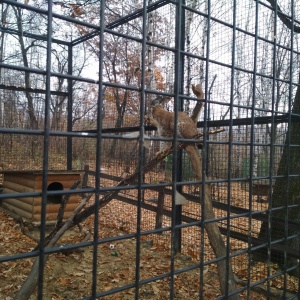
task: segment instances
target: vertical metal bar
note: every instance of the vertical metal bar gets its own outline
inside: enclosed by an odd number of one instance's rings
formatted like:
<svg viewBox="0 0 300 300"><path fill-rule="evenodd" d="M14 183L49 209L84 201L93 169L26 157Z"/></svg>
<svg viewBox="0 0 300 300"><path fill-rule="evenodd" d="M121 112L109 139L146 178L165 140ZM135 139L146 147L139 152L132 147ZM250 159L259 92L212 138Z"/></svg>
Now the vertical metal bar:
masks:
<svg viewBox="0 0 300 300"><path fill-rule="evenodd" d="M290 167L293 171L293 167L290 166L291 159L290 158L291 141L294 141L293 137L291 137L292 127L293 127L292 122L293 105L292 96L292 86L291 82L293 77L293 56L294 34L294 16L295 18L294 11L294 1L292 0L291 3L291 26L290 30L291 36L290 34L291 39L290 54L290 70L289 74L290 82L289 86L288 117L288 145L285 145L285 147L288 147L287 156L286 163L287 161L286 174L287 181L286 186L286 195L285 200L286 198L285 209L285 216L284 223L285 221L284 232L284 249L288 249L289 245L288 241L289 235L289 202L290 204L289 195L289 189L293 186L290 182L289 178L291 174L290 173ZM284 252L284 282L283 297L285 300L288 286L287 287L287 283L288 277L287 279L289 264L286 250ZM277 4L275 9L277 10ZM278 12L276 11L276 17ZM298 262L299 265L299 259Z"/></svg>
<svg viewBox="0 0 300 300"><path fill-rule="evenodd" d="M210 146L209 141L210 137L208 134L205 139L206 141L206 146L205 153L207 154L207 158L205 162L205 170L206 176L208 176L209 170L209 150ZM207 109L207 114L205 118L208 121L210 121L211 108L210 97L210 93L207 93L208 98ZM209 131L209 127L207 126L205 130Z"/></svg>
<svg viewBox="0 0 300 300"><path fill-rule="evenodd" d="M67 116L67 131L70 132L74 129L72 128L72 124L73 98L73 83L72 79L67 79L68 85L68 94L67 111L68 115ZM67 170L72 170L72 141L73 141L72 137L68 136L67 139L67 154L66 152L67 158ZM72 75L73 73L73 46L71 43L68 47L68 75Z"/></svg>
<svg viewBox="0 0 300 300"><path fill-rule="evenodd" d="M51 86L51 63L52 41L52 1L50 0L48 3L47 38L47 48L46 53L47 57L46 64L46 88L45 101L44 136L44 140L43 147L44 149L42 183L42 195L41 218L40 234L39 253L39 267L38 290L38 299L43 299L43 277L45 261L45 243L46 221L47 190L48 173L49 163L49 150L50 128L50 106L51 92L50 94Z"/></svg>
<svg viewBox="0 0 300 300"><path fill-rule="evenodd" d="M183 84L179 84L183 81L182 75L184 71L183 68L183 56L181 52L184 45L182 45L182 26L184 26L184 15L183 10L184 0L178 0L176 8L175 48L175 69L174 92L175 96L174 101L174 130L173 128L174 136L173 145L172 178L172 223L171 228L172 226L171 264L170 287L170 299L174 299L174 294L175 258L175 254L180 250L181 244L180 238L181 233L181 229L176 228L176 224L177 225L181 224L181 216L182 210L181 206L175 206L175 196L177 188L178 176L179 171L181 171L181 161L178 169L178 161L181 157L181 155L177 150L177 140L178 136L177 129L178 117L178 113L182 108L182 101L181 97L183 90Z"/></svg>
<svg viewBox="0 0 300 300"><path fill-rule="evenodd" d="M254 63L253 76L252 97L251 114L251 118L250 141L250 163L249 186L249 205L248 228L248 248L251 249L252 241L252 234L251 230L252 226L252 213L251 215L252 210L253 180L254 176L253 175L253 171L254 165L253 160L255 152L254 150L255 138L255 131L254 133L255 125L255 109L256 89L257 67L258 40L258 25L259 17L258 19L259 4L257 0L255 11L255 30L254 53L254 58L253 65ZM247 285L247 296L249 297L251 293L250 285L251 283L251 268L248 268ZM249 252L248 259L248 266L252 265L251 264L251 257Z"/></svg>
<svg viewBox="0 0 300 300"><path fill-rule="evenodd" d="M94 225L93 248L92 285L92 299L96 299L97 287L97 281L98 247L99 225L99 209L100 189L101 177L100 179L101 166L102 144L102 127L103 113L102 115L103 107L103 101L104 95L102 91L103 89L103 70L104 48L104 22L105 4L105 0L101 0L100 3L100 17L99 40L100 44L99 55L99 75L98 88L97 111L97 128L96 151L96 167L95 174L96 172L95 181L95 204Z"/></svg>
<svg viewBox="0 0 300 300"><path fill-rule="evenodd" d="M174 107L175 110L178 114L178 111L183 111L184 107L184 99L181 97L184 93L184 56L180 51L184 51L185 41L185 11L182 7L180 14L177 10L177 19L181 19L181 26L175 31L180 33L176 42L176 47L179 51L178 59L177 61L179 74L176 80L176 73L175 76L175 94L178 92L178 98L175 96L175 99L178 99L178 100ZM176 171L173 178L174 178L176 182L181 182L183 179L183 166L182 168L183 160L183 150L177 151L177 161L174 156L173 164L174 162L177 167ZM182 229L176 229L174 233L174 249L176 253L181 251L181 241ZM182 206L175 206L175 225L180 225L182 222ZM176 185L176 189L178 192L182 192L182 185ZM177 120L174 125L174 132L177 131ZM182 0L181 6L185 5L185 0ZM175 25L179 26L178 21ZM177 143L173 144L176 145ZM176 65L175 68L176 71Z"/></svg>
<svg viewBox="0 0 300 300"><path fill-rule="evenodd" d="M269 174L270 178L269 189L268 206L269 204L267 218L268 216L268 225L266 229L267 231L267 298L270 298L271 280L270 281L271 275L271 233L272 211L272 196L273 168L271 167L274 163L274 148L275 138L274 134L275 130L274 126L275 126L274 122L275 116L275 100L276 96L275 92L275 88L277 81L276 71L277 63L276 65L277 50L276 45L277 47L277 42L275 37L277 36L277 5L275 9L274 20L274 24L273 28L274 32L272 33L274 37L273 42L273 63L272 68L273 66L272 87L272 117L271 128L270 151L270 165Z"/></svg>
<svg viewBox="0 0 300 300"><path fill-rule="evenodd" d="M162 228L163 220L163 215L164 201L165 195L164 191L165 189L164 187L160 187L158 191L158 199L156 215L156 223L155 228L157 229Z"/></svg>
<svg viewBox="0 0 300 300"><path fill-rule="evenodd" d="M210 48L210 36L211 14L211 1L209 0L207 2L207 28L206 32L207 36L206 37L207 41L206 46L205 72L205 98L206 100L204 104L204 121L203 132L207 131L207 125L208 105L207 101L208 97L208 78L209 70ZM204 272L205 252L206 254L205 247L205 226L204 222L205 218L205 208L204 201L200 202L201 210L201 228L200 251L200 283L199 300L205 300L204 295ZM205 134L203 139L202 154L202 187L199 192L203 200L205 196L205 192L206 166L206 161L208 157L206 150L208 149L207 144L208 144ZM200 74L200 79L202 75L204 74Z"/></svg>
<svg viewBox="0 0 300 300"><path fill-rule="evenodd" d="M146 95L145 92L146 82L145 78L146 74L146 64L147 38L146 34L148 30L147 27L147 4L148 0L143 0L142 33L141 73L141 84L140 111L139 134L139 142L138 169L139 173L138 178L138 203L137 207L136 228L136 249L135 272L135 299L138 300L139 298L140 276L141 238L141 220L142 218L141 203L143 200L143 191L142 186L144 179L143 169L144 159L144 117L146 109L145 108L145 99Z"/></svg>
<svg viewBox="0 0 300 300"><path fill-rule="evenodd" d="M227 200L228 198L227 207L227 221L226 228L227 226L226 243L226 283L229 279L230 259L230 235L231 213L231 208L230 210L231 205L230 200L232 196L231 192L232 184L232 162L233 140L234 136L233 135L233 124L234 92L235 73L236 67L236 0L233 0L233 12L232 16L233 20L232 35L232 42L231 65L231 71L230 94L230 105L229 109L230 117L229 131L228 152L228 166L227 164L228 172L227 174L228 178L228 185ZM225 296L226 298L228 295L228 285L226 285Z"/></svg>

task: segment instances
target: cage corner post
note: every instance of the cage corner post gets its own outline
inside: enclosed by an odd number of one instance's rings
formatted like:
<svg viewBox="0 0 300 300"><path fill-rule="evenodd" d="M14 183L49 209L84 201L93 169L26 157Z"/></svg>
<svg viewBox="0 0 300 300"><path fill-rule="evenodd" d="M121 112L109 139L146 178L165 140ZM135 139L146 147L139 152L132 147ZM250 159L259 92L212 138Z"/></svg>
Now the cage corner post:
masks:
<svg viewBox="0 0 300 300"><path fill-rule="evenodd" d="M183 53L185 45L185 11L183 7L185 4L185 0L178 0L176 11L176 18L179 22L176 22L176 33L175 50L176 48L175 57L175 78L174 87L175 99L179 99L179 103L174 105L174 109L178 111L182 111L184 107L183 99L179 96L184 94L184 55ZM183 178L182 174L183 170L182 164L183 162L183 151L182 149L177 152L177 160L174 156L173 167L173 179L176 183L181 182ZM175 253L181 252L182 236L182 229L176 229L174 233L174 245L173 243ZM175 226L182 224L182 206L178 205L174 205L175 213L174 212L175 219ZM176 185L176 190L181 193L182 187ZM174 164L177 164L176 172L174 172Z"/></svg>
<svg viewBox="0 0 300 300"><path fill-rule="evenodd" d="M73 131L72 118L73 98L73 93L72 80L73 79L69 78L67 79L68 85L68 92L67 113L68 111L67 120L67 132L71 132ZM67 156L67 166L66 166L68 171L72 170L72 163L73 141L72 136L67 136L67 148L66 152ZM73 47L71 42L68 46L68 75L72 75L73 71L73 66L72 68L73 62Z"/></svg>

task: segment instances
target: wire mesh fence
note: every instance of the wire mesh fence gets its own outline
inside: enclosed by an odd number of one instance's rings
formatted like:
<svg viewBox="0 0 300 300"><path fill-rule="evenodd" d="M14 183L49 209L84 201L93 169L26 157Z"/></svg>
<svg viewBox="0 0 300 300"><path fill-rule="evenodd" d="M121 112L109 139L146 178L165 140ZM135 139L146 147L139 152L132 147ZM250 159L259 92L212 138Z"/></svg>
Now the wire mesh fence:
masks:
<svg viewBox="0 0 300 300"><path fill-rule="evenodd" d="M299 56L299 4L294 1L275 4L271 1L130 1L126 3L113 1L18 2L6 0L1 3L0 52L0 177L1 191L0 296L4 299L203 299L299 299L299 182L300 113Z"/></svg>

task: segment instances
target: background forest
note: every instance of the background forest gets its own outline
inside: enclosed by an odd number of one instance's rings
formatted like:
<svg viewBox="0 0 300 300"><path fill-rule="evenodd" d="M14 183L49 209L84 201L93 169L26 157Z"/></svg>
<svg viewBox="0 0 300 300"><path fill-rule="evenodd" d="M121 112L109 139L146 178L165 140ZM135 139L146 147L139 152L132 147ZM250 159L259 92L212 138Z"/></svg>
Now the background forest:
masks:
<svg viewBox="0 0 300 300"><path fill-rule="evenodd" d="M192 9L185 12L185 49L192 55L186 57L184 64L184 94L192 97L191 84L200 82L206 90L207 104L205 112L207 120L251 118L270 116L273 108L277 117L289 112L296 90L296 85L290 85L289 81L296 83L298 78L299 62L298 56L290 52L290 48L299 49L299 38L297 34L291 36L290 29L280 22L273 23L274 12L260 4L257 19L255 15L256 1L237 2L234 10L230 1L212 1L210 7L211 19L191 11L207 11L208 1L189 1L185 4ZM86 22L99 26L99 1L84 1L76 3L65 1L53 3L53 12L74 20L78 23L67 22L62 19L54 19L52 26L52 49L46 50L47 23L42 14L6 5L1 6L0 62L7 65L19 65L31 69L40 70L40 73L18 72L15 68L9 69L0 66L1 89L0 114L0 126L5 128L44 129L45 104L43 91L46 85L47 51L51 51L51 71L58 75L51 78L50 130L55 131L96 129L99 91L96 83L99 73L99 57L100 41L91 28L84 26ZM139 124L140 96L138 90L142 78L141 43L134 40L143 38L142 18L133 18L124 23L120 22L123 16L130 16L143 6L140 1L129 1L124 4L117 1L106 1L106 10L104 23L107 27L104 43L102 81L109 83L103 90L104 102L101 110L103 115L102 126L106 128L133 126ZM152 10L148 16L146 39L150 44L146 45L145 72L143 83L149 89L166 92L174 92L174 53L167 51L167 47L174 47L175 37L175 9L172 5ZM250 141L252 137L255 142L265 144L271 141L283 143L286 128L280 124L255 125L255 136L251 137L246 126L235 127L232 133L237 142ZM21 147L12 147L13 142L26 145L27 156L36 161L26 161L27 164L40 165L38 159L42 150L42 142L37 135L31 140L26 137L1 136L1 145L17 159L20 153L13 153ZM86 139L74 139L73 156L76 167L81 169L83 162L82 156L88 159L93 142ZM57 156L64 154L66 139L53 137L53 168L60 168ZM107 143L103 149L106 158L122 156L122 146L114 140ZM240 147L237 151L237 164L231 172L239 174L248 154ZM268 147L261 147L254 156L263 160L269 158ZM192 109L193 101L185 100L182 108L189 113ZM47 5L42 0L29 3L41 9L46 9ZM288 2L283 1L280 6L283 11L288 13L292 10ZM10 161L3 158L0 165L4 169L10 168ZM67 77L58 74L77 76L78 80L68 81ZM221 23L232 24L240 29L235 31ZM275 148L275 153L279 158L282 148ZM126 89L114 86L114 84L134 87ZM261 37L255 45L255 34ZM90 82L84 82L79 78L88 78ZM174 109L171 101L168 109ZM19 162L21 169L25 159ZM154 5L155 1L149 1L149 5ZM126 35L134 37L129 40Z"/></svg>

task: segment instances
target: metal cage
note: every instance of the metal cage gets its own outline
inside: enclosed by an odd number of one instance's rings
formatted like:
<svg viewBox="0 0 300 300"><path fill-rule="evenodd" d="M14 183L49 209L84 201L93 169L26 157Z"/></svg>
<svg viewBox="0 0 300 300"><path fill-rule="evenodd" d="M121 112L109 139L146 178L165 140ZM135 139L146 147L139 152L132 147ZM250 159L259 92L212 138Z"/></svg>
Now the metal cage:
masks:
<svg viewBox="0 0 300 300"><path fill-rule="evenodd" d="M0 247L0 298L33 299L209 299L299 299L300 201L300 120L299 47L300 7L298 1L195 1L191 0L105 1L20 1L2 0L1 7L0 47L0 185L1 242ZM160 97L167 99L164 109L174 115L172 138L160 136L154 126L145 122L145 116L151 116L154 100ZM186 141L178 132L181 110L189 115L201 102L202 110L196 125L203 137ZM201 164L201 178L195 176L193 164L184 149L189 144L196 144ZM202 84L204 98L198 98L192 91L192 85ZM157 153L168 142L173 145L161 160ZM188 200L187 205L177 205L177 196Z"/></svg>

